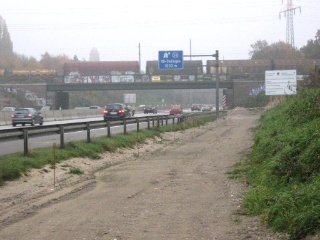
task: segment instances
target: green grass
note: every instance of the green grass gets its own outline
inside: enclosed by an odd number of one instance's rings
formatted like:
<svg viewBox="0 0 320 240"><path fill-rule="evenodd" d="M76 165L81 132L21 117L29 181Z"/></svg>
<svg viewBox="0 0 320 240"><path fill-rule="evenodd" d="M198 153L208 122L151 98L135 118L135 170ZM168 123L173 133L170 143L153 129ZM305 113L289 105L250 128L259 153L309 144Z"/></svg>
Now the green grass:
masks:
<svg viewBox="0 0 320 240"><path fill-rule="evenodd" d="M254 145L247 161L246 179L250 186L249 190L245 195L243 204L249 214L261 216L262 220L267 223L269 227L276 231L289 234L291 239L302 239L308 235L317 233L320 229L320 89L310 89L308 90L301 90L296 96L289 96L274 108L267 111L262 114L259 125L255 130Z"/></svg>
<svg viewBox="0 0 320 240"><path fill-rule="evenodd" d="M107 136L93 139L88 144L86 141L72 142L67 143L64 149L50 147L39 149L29 151L29 155L25 156L21 153L10 154L0 157L0 187L7 181L15 180L24 174L26 174L32 169L41 169L48 164L53 166L54 162L59 163L65 160L80 157L82 158L87 157L96 160L101 158L101 154L107 151L112 152L116 151L119 148L133 148L138 143L142 143L146 141L146 139L155 137L166 131L182 131L185 129L202 125L210 121L214 121L216 118L213 113L212 115L186 121L182 123L173 125L166 125L150 129L140 130L139 133L135 132L130 132L126 135L120 134L114 135L109 138Z"/></svg>
<svg viewBox="0 0 320 240"><path fill-rule="evenodd" d="M73 174L80 175L84 173L85 172L81 170L81 169L73 167L70 167L69 172L71 174Z"/></svg>
<svg viewBox="0 0 320 240"><path fill-rule="evenodd" d="M230 179L241 179L245 178L246 171L248 167L248 166L245 161L239 161L234 165L232 170L228 171L227 174L228 174Z"/></svg>

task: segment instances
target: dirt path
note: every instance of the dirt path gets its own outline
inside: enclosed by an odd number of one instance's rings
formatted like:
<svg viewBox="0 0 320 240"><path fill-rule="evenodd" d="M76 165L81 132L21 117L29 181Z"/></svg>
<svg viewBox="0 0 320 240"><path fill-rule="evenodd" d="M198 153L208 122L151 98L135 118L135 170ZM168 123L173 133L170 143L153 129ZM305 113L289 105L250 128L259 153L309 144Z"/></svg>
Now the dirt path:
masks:
<svg viewBox="0 0 320 240"><path fill-rule="evenodd" d="M277 235L273 235L259 225L259 221L255 218L246 217L236 214L241 205L241 198L246 185L238 180L229 179L227 174L235 163L241 160L252 145L252 127L256 126L259 115L250 113L243 109L237 109L217 121L200 128L191 129L181 133L165 133L162 139L154 140L130 150L120 150L115 154L106 153L101 160L75 159L59 164L56 171L56 186L53 187L53 170L49 168L45 170L36 170L18 181L12 182L0 189L0 239L60 239L110 239L114 240L127 239L221 239L225 240L244 239L283 239ZM85 174L78 176L68 174L67 169L71 166L85 170Z"/></svg>

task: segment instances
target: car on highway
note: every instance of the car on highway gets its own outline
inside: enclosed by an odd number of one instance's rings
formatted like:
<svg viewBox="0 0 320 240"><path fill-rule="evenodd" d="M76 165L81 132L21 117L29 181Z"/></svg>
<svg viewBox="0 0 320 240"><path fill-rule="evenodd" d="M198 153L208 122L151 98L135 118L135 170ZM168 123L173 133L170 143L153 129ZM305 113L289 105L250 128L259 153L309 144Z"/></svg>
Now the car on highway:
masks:
<svg viewBox="0 0 320 240"><path fill-rule="evenodd" d="M14 107L5 107L0 111L3 112L14 112L16 108Z"/></svg>
<svg viewBox="0 0 320 240"><path fill-rule="evenodd" d="M181 105L172 105L169 111L169 114L172 115L179 114L183 114L183 110Z"/></svg>
<svg viewBox="0 0 320 240"><path fill-rule="evenodd" d="M16 126L18 124L22 124L20 125L25 126L25 124L29 124L32 126L34 126L36 124L43 125L44 119L41 113L42 112L40 112L33 108L17 108L12 115L12 126Z"/></svg>
<svg viewBox="0 0 320 240"><path fill-rule="evenodd" d="M90 106L89 109L103 109L101 107L97 105L92 105L94 106Z"/></svg>
<svg viewBox="0 0 320 240"><path fill-rule="evenodd" d="M202 105L200 104L192 104L191 109L191 111L201 111L201 109Z"/></svg>
<svg viewBox="0 0 320 240"><path fill-rule="evenodd" d="M106 105L106 106L103 112L103 116L105 121L110 120L120 120L129 117L131 117L131 112L127 105L120 103L113 103Z"/></svg>
<svg viewBox="0 0 320 240"><path fill-rule="evenodd" d="M203 112L207 111L211 111L212 109L211 105L207 104L203 104L205 105L202 105L201 110Z"/></svg>
<svg viewBox="0 0 320 240"><path fill-rule="evenodd" d="M51 106L45 106L41 107L40 111L47 111L51 110Z"/></svg>
<svg viewBox="0 0 320 240"><path fill-rule="evenodd" d="M151 105L146 105L144 108L144 114L152 113L155 114L157 113L157 108L155 106Z"/></svg>
<svg viewBox="0 0 320 240"><path fill-rule="evenodd" d="M75 110L79 110L90 109L90 107L75 107Z"/></svg>

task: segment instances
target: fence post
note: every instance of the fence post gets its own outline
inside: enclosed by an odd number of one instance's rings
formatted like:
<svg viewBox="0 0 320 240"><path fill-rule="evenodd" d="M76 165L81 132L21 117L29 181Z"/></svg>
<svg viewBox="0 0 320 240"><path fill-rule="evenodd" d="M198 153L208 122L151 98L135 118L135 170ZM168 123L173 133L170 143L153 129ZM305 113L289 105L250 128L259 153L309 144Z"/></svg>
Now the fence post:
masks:
<svg viewBox="0 0 320 240"><path fill-rule="evenodd" d="M110 137L111 135L110 122L111 121L107 121L107 136Z"/></svg>
<svg viewBox="0 0 320 240"><path fill-rule="evenodd" d="M150 128L150 122L149 117L147 117L147 121L148 131Z"/></svg>
<svg viewBox="0 0 320 240"><path fill-rule="evenodd" d="M161 126L160 125L160 120L158 115L157 117L157 127Z"/></svg>
<svg viewBox="0 0 320 240"><path fill-rule="evenodd" d="M91 134L90 127L90 122L88 122L86 123L87 137L87 143L90 143L91 141L90 132Z"/></svg>
<svg viewBox="0 0 320 240"><path fill-rule="evenodd" d="M25 127L23 130L24 145L24 156L28 155L28 131Z"/></svg>
<svg viewBox="0 0 320 240"><path fill-rule="evenodd" d="M62 125L60 125L60 149L64 149L65 148L64 143L64 126Z"/></svg>
<svg viewBox="0 0 320 240"><path fill-rule="evenodd" d="M124 131L125 136L127 133L127 129L126 126L127 128L126 123L126 119L123 119Z"/></svg>
<svg viewBox="0 0 320 240"><path fill-rule="evenodd" d="M139 132L139 120L140 119L136 118L137 126L137 132Z"/></svg>

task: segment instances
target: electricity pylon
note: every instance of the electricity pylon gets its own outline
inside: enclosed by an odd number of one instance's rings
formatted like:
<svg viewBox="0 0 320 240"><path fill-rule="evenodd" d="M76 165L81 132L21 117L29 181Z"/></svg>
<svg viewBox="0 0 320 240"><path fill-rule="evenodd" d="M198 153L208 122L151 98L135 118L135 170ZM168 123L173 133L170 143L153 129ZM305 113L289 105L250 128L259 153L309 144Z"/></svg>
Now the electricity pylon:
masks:
<svg viewBox="0 0 320 240"><path fill-rule="evenodd" d="M281 16L282 12L287 19L286 26L286 43L288 43L292 45L294 48L294 35L293 18L293 14L295 14L295 10L298 9L300 10L300 14L301 12L301 7L299 6L294 6L292 2L292 0L287 0L287 8L279 13L279 18L281 18ZM283 0L282 1L283 3Z"/></svg>

